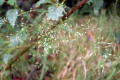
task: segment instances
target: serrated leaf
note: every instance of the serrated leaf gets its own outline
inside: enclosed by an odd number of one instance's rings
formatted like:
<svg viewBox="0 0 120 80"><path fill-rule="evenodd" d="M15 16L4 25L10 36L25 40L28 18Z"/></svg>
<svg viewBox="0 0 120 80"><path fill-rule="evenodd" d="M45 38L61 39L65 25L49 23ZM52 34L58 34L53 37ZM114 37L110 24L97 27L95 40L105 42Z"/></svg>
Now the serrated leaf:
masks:
<svg viewBox="0 0 120 80"><path fill-rule="evenodd" d="M35 6L35 7L39 7L40 5L44 3L48 3L49 0L41 0L37 2Z"/></svg>
<svg viewBox="0 0 120 80"><path fill-rule="evenodd" d="M4 54L3 56L3 60L6 65L8 62L13 56L9 54Z"/></svg>
<svg viewBox="0 0 120 80"><path fill-rule="evenodd" d="M18 14L18 10L16 9L11 9L7 11L6 17L7 17L10 24L11 24L14 28L15 24Z"/></svg>
<svg viewBox="0 0 120 80"><path fill-rule="evenodd" d="M0 0L0 6L4 4L5 0Z"/></svg>
<svg viewBox="0 0 120 80"><path fill-rule="evenodd" d="M8 0L7 3L12 6L13 6L16 0Z"/></svg>
<svg viewBox="0 0 120 80"><path fill-rule="evenodd" d="M57 6L59 7L54 6L50 6L48 9L48 13L46 14L47 18L47 19L51 20L49 19L54 20L59 20L59 17L63 16L64 9L63 6Z"/></svg>
<svg viewBox="0 0 120 80"><path fill-rule="evenodd" d="M17 36L12 36L10 39L10 45L8 46L12 46L10 47L22 44L26 39L27 38L27 34L25 33L21 33L19 34L15 35Z"/></svg>

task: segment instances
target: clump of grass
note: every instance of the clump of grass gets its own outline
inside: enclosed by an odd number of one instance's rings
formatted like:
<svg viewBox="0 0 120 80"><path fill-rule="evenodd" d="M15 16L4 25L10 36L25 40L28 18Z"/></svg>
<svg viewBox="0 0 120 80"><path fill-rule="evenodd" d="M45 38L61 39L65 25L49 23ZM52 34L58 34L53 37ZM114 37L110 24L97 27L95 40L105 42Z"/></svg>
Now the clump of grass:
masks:
<svg viewBox="0 0 120 80"><path fill-rule="evenodd" d="M75 19L71 17L70 19L65 22L65 24L59 26L62 26L60 33L60 39L58 42L60 46L59 47L60 50L59 51L58 57L56 57L56 64L57 68L54 76L53 77L54 80L96 80L109 80L116 79L116 80L120 78L119 73L120 73L119 66L119 61L120 47L118 43L116 42L113 31L114 32L115 31L114 27L117 27L119 21L114 17L114 20L112 15L112 17L110 17L106 16L105 12L103 11L99 17L87 16L85 18L85 16L80 19Z"/></svg>

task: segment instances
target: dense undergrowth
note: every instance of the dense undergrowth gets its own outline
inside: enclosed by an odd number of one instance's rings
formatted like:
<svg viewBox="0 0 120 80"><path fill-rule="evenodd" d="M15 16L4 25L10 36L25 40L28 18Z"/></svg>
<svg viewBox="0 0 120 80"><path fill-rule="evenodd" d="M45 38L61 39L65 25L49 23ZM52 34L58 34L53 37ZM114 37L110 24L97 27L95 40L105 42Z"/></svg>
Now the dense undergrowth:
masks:
<svg viewBox="0 0 120 80"><path fill-rule="evenodd" d="M119 74L120 74L119 64L120 56L120 29L119 22L120 24L119 15L114 15L109 13L104 10L101 10L100 13L96 13L99 15L93 15L93 10L86 8L80 9L71 16L65 20L66 16L61 18L66 12L64 11L65 5L61 3L62 4L53 4L58 2L58 0L51 2L48 1L50 5L47 6L43 5L34 12L34 10L27 11L23 11L18 8L8 10L6 15L8 19L4 18L4 14L0 20L0 79L3 80L117 80L120 78ZM99 3L99 7L96 11L96 8L94 12L98 12L100 7L103 3L103 1L101 0L101 5ZM12 20L9 15L11 14L16 17L10 16L17 20L16 21ZM32 14L37 12L37 14L35 15ZM59 22L55 21L59 19ZM12 13L16 12L16 14ZM87 12L87 14L84 13Z"/></svg>
<svg viewBox="0 0 120 80"><path fill-rule="evenodd" d="M111 16L106 16L105 11L103 10L100 16L96 16L96 17L92 15L86 16L73 15L67 20L62 24L60 24L58 28L56 28L48 34L47 35L45 39L44 38L42 42L37 43L40 44L39 47L34 46L34 47L29 50L25 55L21 57L20 61L15 62L15 63L11 69L3 73L3 77L5 80L9 80L8 78L12 77L14 80L19 79L26 79L31 71L32 71L35 65L33 64L37 64L36 62L39 58L40 56L41 60L41 66L32 74L31 79L32 80L39 80L43 78L45 79L43 80L118 80L120 77L119 75L120 71L119 63L120 55L119 57L120 51L120 47L119 42L115 34L119 35L119 31L120 29L119 24L119 20L114 17L115 16L109 15ZM1 34L1 35L3 39L7 39L7 34ZM50 45L46 47L47 48L41 46L47 46L43 44L46 42ZM19 52L21 50L19 49L15 51ZM7 65L2 65L1 68L5 66ZM49 51L46 54L45 51ZM3 43L6 44L8 43Z"/></svg>
<svg viewBox="0 0 120 80"><path fill-rule="evenodd" d="M70 33L68 32L62 37L64 40L61 39L60 44L61 44L60 51L59 56L60 54L60 58L55 60L59 60L60 63L57 63L58 67L57 76L57 78L53 80L58 80L98 80L118 80L120 76L119 75L119 61L120 55L119 57L120 51L120 46L118 42L115 37L115 32L120 30L119 24L119 20L118 20L114 17L111 14L111 18L109 15L109 17L105 15L104 10L103 12L99 17L89 16L85 16L77 19L74 25L69 24L67 25L68 27L72 26L72 28L70 28L70 31L74 30L74 33ZM73 20L74 19L70 19L67 23L71 23ZM70 34L72 35L69 35ZM65 38L67 39L64 39Z"/></svg>

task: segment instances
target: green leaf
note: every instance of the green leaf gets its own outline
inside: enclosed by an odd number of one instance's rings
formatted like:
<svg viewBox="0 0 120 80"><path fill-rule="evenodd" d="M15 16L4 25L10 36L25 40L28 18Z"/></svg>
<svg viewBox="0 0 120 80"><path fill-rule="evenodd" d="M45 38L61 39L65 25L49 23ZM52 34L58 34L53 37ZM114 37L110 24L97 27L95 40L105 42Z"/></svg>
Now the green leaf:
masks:
<svg viewBox="0 0 120 80"><path fill-rule="evenodd" d="M63 16L64 9L63 6L57 6L59 7L54 6L50 6L48 9L48 13L46 14L47 18L47 19L51 20L49 19L55 20L59 20L59 17Z"/></svg>
<svg viewBox="0 0 120 80"><path fill-rule="evenodd" d="M6 17L7 17L10 24L11 24L14 28L15 24L18 14L18 10L16 9L11 9L7 11Z"/></svg>
<svg viewBox="0 0 120 80"><path fill-rule="evenodd" d="M37 2L35 6L35 7L39 7L40 5L44 3L48 3L49 0L41 0Z"/></svg>
<svg viewBox="0 0 120 80"><path fill-rule="evenodd" d="M8 0L7 3L12 6L13 6L16 0Z"/></svg>
<svg viewBox="0 0 120 80"><path fill-rule="evenodd" d="M93 3L94 9L94 13L97 15L99 11L99 10L103 5L103 0L93 0L94 4Z"/></svg>
<svg viewBox="0 0 120 80"><path fill-rule="evenodd" d="M101 0L90 0L87 2L90 6L90 3L93 3L94 13L97 15L98 14L100 9L103 5L103 2L105 1Z"/></svg>
<svg viewBox="0 0 120 80"><path fill-rule="evenodd" d="M13 57L11 54L4 54L3 56L3 60L5 64L7 64L9 60Z"/></svg>
<svg viewBox="0 0 120 80"><path fill-rule="evenodd" d="M3 25L4 21L2 20L0 20L0 27Z"/></svg>
<svg viewBox="0 0 120 80"><path fill-rule="evenodd" d="M23 43L24 43L25 39L26 41L27 35L26 33L21 33L19 34L15 35L17 36L12 36L10 39L10 45L8 45L12 47L18 45L19 45Z"/></svg>
<svg viewBox="0 0 120 80"><path fill-rule="evenodd" d="M4 4L5 0L0 0L0 6Z"/></svg>

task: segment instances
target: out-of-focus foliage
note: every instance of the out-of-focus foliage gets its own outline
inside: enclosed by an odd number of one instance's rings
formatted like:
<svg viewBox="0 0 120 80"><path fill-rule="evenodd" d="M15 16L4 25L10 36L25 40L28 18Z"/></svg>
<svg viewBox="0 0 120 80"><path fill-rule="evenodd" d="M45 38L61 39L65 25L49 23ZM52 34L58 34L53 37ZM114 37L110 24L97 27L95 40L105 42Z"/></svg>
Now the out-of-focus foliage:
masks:
<svg viewBox="0 0 120 80"><path fill-rule="evenodd" d="M26 39L27 39L27 34L23 32L21 33L19 33L14 36L10 38L10 46L14 46L18 45L23 44Z"/></svg>
<svg viewBox="0 0 120 80"><path fill-rule="evenodd" d="M103 5L103 0L89 0L88 3L89 5L92 1L93 4L94 12L96 15L100 12L99 11Z"/></svg>
<svg viewBox="0 0 120 80"><path fill-rule="evenodd" d="M48 13L46 14L47 18L47 19L51 20L49 19L54 20L58 20L60 19L58 18L63 16L64 9L63 6L50 6L48 9ZM54 16L53 17L53 15L54 15Z"/></svg>
<svg viewBox="0 0 120 80"><path fill-rule="evenodd" d="M16 0L8 0L7 3L12 6L13 6Z"/></svg>
<svg viewBox="0 0 120 80"><path fill-rule="evenodd" d="M4 0L0 0L0 5L4 5L2 4L6 1Z"/></svg>
<svg viewBox="0 0 120 80"><path fill-rule="evenodd" d="M0 20L0 28L4 22L4 20Z"/></svg>
<svg viewBox="0 0 120 80"><path fill-rule="evenodd" d="M6 16L8 19L10 24L11 24L14 28L15 24L18 14L18 10L16 9L10 9L12 10L8 10L6 14Z"/></svg>
<svg viewBox="0 0 120 80"><path fill-rule="evenodd" d="M36 3L36 7L39 7L40 5L45 3L49 3L50 0L41 0Z"/></svg>

